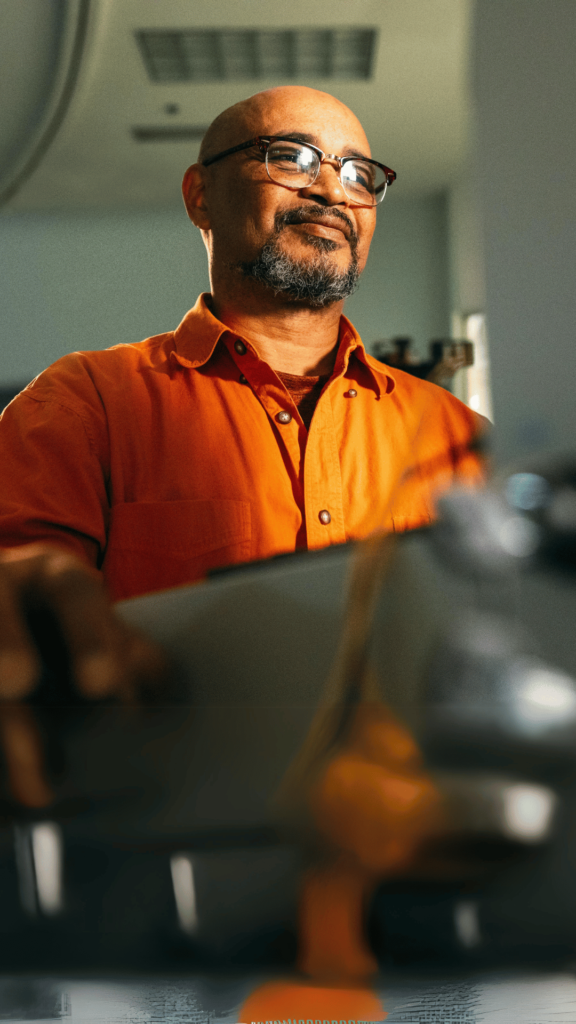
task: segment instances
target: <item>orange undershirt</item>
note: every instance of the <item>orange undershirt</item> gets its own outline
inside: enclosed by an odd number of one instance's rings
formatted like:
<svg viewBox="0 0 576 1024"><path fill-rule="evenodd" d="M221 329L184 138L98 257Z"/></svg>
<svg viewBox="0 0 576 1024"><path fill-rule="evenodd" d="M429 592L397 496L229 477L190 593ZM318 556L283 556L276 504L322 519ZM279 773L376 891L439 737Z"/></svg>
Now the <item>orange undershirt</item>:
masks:
<svg viewBox="0 0 576 1024"><path fill-rule="evenodd" d="M299 376L277 371L278 376L290 394L296 406L307 429L309 429L313 414L322 391L330 375L318 376Z"/></svg>

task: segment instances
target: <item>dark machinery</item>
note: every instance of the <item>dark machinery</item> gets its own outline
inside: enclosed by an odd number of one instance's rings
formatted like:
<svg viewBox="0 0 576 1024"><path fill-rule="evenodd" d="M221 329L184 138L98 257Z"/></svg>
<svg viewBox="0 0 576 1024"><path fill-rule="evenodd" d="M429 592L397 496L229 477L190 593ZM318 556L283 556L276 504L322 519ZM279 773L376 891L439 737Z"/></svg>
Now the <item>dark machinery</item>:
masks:
<svg viewBox="0 0 576 1024"><path fill-rule="evenodd" d="M88 705L73 695L49 624L34 623L47 668L36 703L57 799L48 812L32 814L5 800L0 841L0 947L4 972L125 969L166 971L292 964L295 953L295 907L305 848L284 825L274 797L322 706L336 701L343 721L352 707L349 690L327 696L326 685L341 647L350 584L362 545L345 546L220 573L206 583L124 602L117 611L159 641L174 659L175 675L155 703L140 708ZM576 473L566 463L512 473L486 492L457 491L443 500L439 523L434 528L393 539L385 569L374 585L364 654L374 667L381 698L412 728L432 773L458 813L460 855L483 869L436 879L402 878L383 883L373 901L367 926L380 962L431 961L464 965L564 960L576 950L576 881L574 877L576 770L576 586Z"/></svg>

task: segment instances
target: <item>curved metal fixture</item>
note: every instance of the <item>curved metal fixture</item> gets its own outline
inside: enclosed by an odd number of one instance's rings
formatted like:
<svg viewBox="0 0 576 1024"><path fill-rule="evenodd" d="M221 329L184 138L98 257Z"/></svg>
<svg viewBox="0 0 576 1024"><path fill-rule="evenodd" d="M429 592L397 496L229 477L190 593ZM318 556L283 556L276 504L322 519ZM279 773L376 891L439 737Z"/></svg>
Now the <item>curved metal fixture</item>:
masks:
<svg viewBox="0 0 576 1024"><path fill-rule="evenodd" d="M66 0L62 28L60 34L57 63L52 78L52 86L40 117L14 160L8 165L7 180L3 181L0 173L0 207L12 199L17 192L38 166L52 143L64 120L76 86L86 39L89 14L90 0Z"/></svg>

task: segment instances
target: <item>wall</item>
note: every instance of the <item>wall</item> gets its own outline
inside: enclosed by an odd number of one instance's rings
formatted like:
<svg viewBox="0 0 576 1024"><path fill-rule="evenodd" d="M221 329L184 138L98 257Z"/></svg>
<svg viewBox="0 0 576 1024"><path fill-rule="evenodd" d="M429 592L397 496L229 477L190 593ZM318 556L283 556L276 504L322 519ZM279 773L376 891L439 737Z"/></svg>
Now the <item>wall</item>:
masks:
<svg viewBox="0 0 576 1024"><path fill-rule="evenodd" d="M576 161L576 62L573 49L576 36L576 4L559 0L478 0L472 54L477 134L476 180L481 209L485 257L487 323L491 349L496 457L502 463L548 450L576 450L575 384L576 378L576 190L574 180Z"/></svg>
<svg viewBox="0 0 576 1024"><path fill-rule="evenodd" d="M430 339L449 336L449 310L447 248L447 207L444 197L405 198L394 195L395 184L378 212L378 223L369 260L358 292L347 301L346 313L354 323L367 345L378 339L401 335L413 336L417 348L424 354Z"/></svg>
<svg viewBox="0 0 576 1024"><path fill-rule="evenodd" d="M452 313L463 316L473 313L484 312L486 300L481 215L473 167L467 166L463 170L451 189L448 198L448 237L450 292L450 305Z"/></svg>
<svg viewBox="0 0 576 1024"><path fill-rule="evenodd" d="M0 348L0 388L27 381L64 353L81 348L94 349L121 342L132 342L175 327L201 290L209 288L205 252L200 236L179 208L168 211L66 215L4 215L0 220L0 306L3 315ZM408 333L420 343L447 333L449 320L446 251L446 209L442 197L406 199L391 192L378 213L379 222L370 261L357 294L350 299L347 310L367 343L379 338Z"/></svg>
<svg viewBox="0 0 576 1024"><path fill-rule="evenodd" d="M2 326L0 384L27 381L60 356L76 349L95 349L123 342L133 342L176 326L198 292L208 287L205 253L201 239L181 209L140 214L10 215L0 219L0 264L3 269L0 284Z"/></svg>

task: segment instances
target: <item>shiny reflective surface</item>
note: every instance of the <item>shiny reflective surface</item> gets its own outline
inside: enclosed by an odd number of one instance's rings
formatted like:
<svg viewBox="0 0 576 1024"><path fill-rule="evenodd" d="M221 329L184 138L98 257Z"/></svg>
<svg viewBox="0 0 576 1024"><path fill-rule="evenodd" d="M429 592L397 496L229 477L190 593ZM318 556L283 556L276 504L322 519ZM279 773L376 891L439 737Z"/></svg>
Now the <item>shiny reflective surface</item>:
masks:
<svg viewBox="0 0 576 1024"><path fill-rule="evenodd" d="M395 543L387 537L222 576L202 585L126 602L121 612L166 646L181 671L179 702L142 709L70 707L65 716L38 709L54 751L60 750L64 773L54 782L57 799L47 821L7 805L5 827L0 829L0 963L6 976L36 971L54 977L161 976L207 972L299 971L316 984L259 988L229 1000L229 1020L370 1020L395 1011L397 982L388 978L381 1001L368 986L380 970L479 972L522 969L533 963L557 972L576 952L576 889L573 864L576 845L576 673L568 660L545 660L540 651L543 576L533 569L523 575L521 597L532 580L539 598L536 616L511 616L513 602L506 572L479 589L474 575L438 557L432 534L417 534ZM54 1019L68 1004L34 991L19 1010L0 1009L4 1019ZM561 633L573 638L576 589L562 593ZM218 1012L214 999L227 989L220 980L198 1012ZM187 1014L195 1012L186 988L178 990ZM347 984L353 1006L339 1007ZM135 982L136 1001L142 1000L142 982Z"/></svg>
<svg viewBox="0 0 576 1024"><path fill-rule="evenodd" d="M492 598L481 601L468 579L444 568L428 535L416 535L397 544L368 543L220 576L206 585L141 598L121 608L169 650L183 670L184 703L129 713L113 705L44 718L54 749L61 748L65 774L56 780L57 801L49 815L18 817L0 829L0 963L5 973L162 972L298 969L314 978L366 983L378 969L438 960L450 968L470 971L538 962L558 968L576 950L576 888L574 881L576 782L576 684L564 666L549 665ZM572 586L562 621L574 622L576 594ZM307 848L309 821L314 821L316 849ZM364 669L367 643L375 679ZM526 618L532 636L538 636L538 619ZM534 571L523 577L522 595L530 580L539 579ZM351 680L359 701L346 702ZM303 1018L336 1019L332 1012Z"/></svg>
<svg viewBox="0 0 576 1024"><path fill-rule="evenodd" d="M317 988L298 980L212 977L73 979L0 979L0 1021L65 1020L72 1024L219 1024L234 1024L238 1021L251 1021L254 1013L255 1023L276 1020L295 1022L340 1017L348 1023L386 1018L387 1024L485 1024L543 1024L572 1023L576 1018L576 979L569 973L515 975L433 976L381 976L372 989Z"/></svg>

